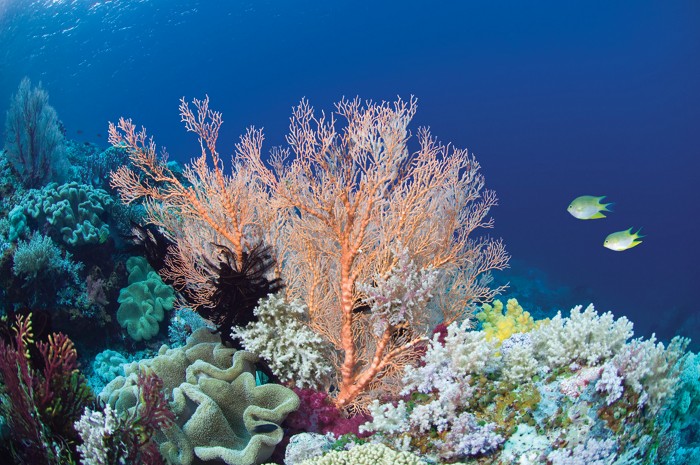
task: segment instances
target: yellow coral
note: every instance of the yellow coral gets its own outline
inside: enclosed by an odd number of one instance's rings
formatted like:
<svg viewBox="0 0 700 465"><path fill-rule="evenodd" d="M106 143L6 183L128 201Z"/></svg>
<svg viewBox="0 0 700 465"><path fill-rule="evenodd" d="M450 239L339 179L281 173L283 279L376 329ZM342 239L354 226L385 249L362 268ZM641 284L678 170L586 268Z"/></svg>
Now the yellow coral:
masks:
<svg viewBox="0 0 700 465"><path fill-rule="evenodd" d="M493 305L487 304L482 304L482 311L475 316L482 323L482 329L485 333L487 340L492 340L497 339L501 342L508 338L515 333L521 333L530 331L536 327L536 323L529 313L521 307L515 298L507 300L505 314L503 311L503 303L499 300L494 300Z"/></svg>

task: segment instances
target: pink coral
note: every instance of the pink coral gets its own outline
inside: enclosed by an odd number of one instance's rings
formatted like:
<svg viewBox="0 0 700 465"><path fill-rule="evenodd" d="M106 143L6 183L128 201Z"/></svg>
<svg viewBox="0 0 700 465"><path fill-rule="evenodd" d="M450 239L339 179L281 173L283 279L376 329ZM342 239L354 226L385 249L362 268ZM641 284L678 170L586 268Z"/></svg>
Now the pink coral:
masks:
<svg viewBox="0 0 700 465"><path fill-rule="evenodd" d="M300 432L331 433L337 437L351 433L359 436L358 430L360 425L372 420L370 416L363 414L347 417L335 405L327 393L308 388L295 388L294 390L301 400L300 407L297 411L290 414L287 418L286 423L293 431L293 435Z"/></svg>
<svg viewBox="0 0 700 465"><path fill-rule="evenodd" d="M600 376L602 369L601 367L584 367L573 376L564 380L560 384L560 389L562 393L571 398L578 398L580 395L590 383L597 380Z"/></svg>

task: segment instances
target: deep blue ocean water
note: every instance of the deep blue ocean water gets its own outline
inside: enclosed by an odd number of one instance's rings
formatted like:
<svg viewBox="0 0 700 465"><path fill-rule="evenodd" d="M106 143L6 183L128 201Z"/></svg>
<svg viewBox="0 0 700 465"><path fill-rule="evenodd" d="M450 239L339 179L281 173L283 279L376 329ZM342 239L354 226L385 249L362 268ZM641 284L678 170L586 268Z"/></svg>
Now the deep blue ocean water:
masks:
<svg viewBox="0 0 700 465"><path fill-rule="evenodd" d="M541 301L522 304L567 310L574 304L594 302L599 311L609 310L634 320L637 335L693 336L697 352L700 333L700 218L700 3L693 1L451 1L352 2L346 1L202 1L182 0L122 1L46 1L0 0L0 120L23 75L42 82L70 137L106 145L107 122L125 115L146 126L177 160L186 161L196 154L196 141L184 132L177 113L178 98L210 96L213 107L223 112L225 122L220 142L221 153L229 153L247 125L264 126L269 146L283 143L291 107L305 96L318 108L329 110L343 96L385 100L414 95L420 100L414 127L427 124L441 141L469 148L481 163L489 187L497 191L501 204L492 212L497 226L491 233L505 239L515 267L498 278L526 287L537 281ZM616 205L607 220L577 221L565 211L570 200L582 194L605 195ZM607 233L639 226L647 236L640 247L615 253L601 246Z"/></svg>

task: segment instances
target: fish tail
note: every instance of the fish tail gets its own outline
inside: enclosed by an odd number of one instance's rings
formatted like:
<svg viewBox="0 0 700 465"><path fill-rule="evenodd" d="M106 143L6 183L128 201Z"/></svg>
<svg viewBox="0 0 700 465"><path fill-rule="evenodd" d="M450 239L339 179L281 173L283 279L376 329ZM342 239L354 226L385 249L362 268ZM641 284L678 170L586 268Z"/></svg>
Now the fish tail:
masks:
<svg viewBox="0 0 700 465"><path fill-rule="evenodd" d="M639 238L646 237L646 235L640 235L642 228L641 226L634 235L637 238L634 240L638 240ZM640 241L639 241L640 243L642 242Z"/></svg>
<svg viewBox="0 0 700 465"><path fill-rule="evenodd" d="M612 202L604 204L602 204L601 212L602 211L613 212L613 210L609 207L611 207L615 204Z"/></svg>
<svg viewBox="0 0 700 465"><path fill-rule="evenodd" d="M636 239L629 245L628 249L631 248L632 248L642 243L643 241Z"/></svg>

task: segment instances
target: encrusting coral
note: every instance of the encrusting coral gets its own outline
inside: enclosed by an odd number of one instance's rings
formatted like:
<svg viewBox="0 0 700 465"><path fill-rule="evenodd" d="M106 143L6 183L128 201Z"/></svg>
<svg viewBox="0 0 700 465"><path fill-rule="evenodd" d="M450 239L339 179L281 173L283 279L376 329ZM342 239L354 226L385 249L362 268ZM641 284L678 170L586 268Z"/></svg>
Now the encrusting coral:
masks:
<svg viewBox="0 0 700 465"><path fill-rule="evenodd" d="M332 451L320 457L303 461L300 465L427 465L427 462L423 461L417 456L408 452L398 452L378 443L369 443L360 445L354 447L348 451Z"/></svg>
<svg viewBox="0 0 700 465"><path fill-rule="evenodd" d="M125 365L126 377L119 377L106 386L99 397L119 411L130 411L137 403L137 372L147 366L163 380L163 391L172 396L171 407L176 416L174 425L160 433L156 438L162 454L170 464L183 465L224 462L228 465L250 465L262 462L270 457L275 446L282 440L283 432L280 425L287 415L298 408L299 399L293 391L280 385L270 384L255 386L255 367L258 357L252 353L224 347L218 337L204 327L194 332L185 346L175 349L161 348L157 357Z"/></svg>

